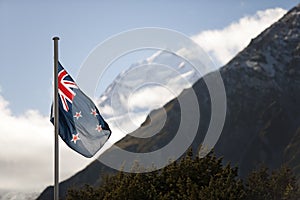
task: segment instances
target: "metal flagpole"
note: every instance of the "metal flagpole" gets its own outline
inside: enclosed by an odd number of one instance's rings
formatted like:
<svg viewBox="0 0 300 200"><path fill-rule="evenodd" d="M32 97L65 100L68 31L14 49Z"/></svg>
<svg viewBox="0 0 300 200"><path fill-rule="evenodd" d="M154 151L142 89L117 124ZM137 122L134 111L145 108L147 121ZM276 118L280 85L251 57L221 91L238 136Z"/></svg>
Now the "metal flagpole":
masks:
<svg viewBox="0 0 300 200"><path fill-rule="evenodd" d="M54 200L59 200L59 145L58 140L59 120L59 111L58 92L58 43L59 37L55 37L53 38L54 42L54 128L54 140L55 138L54 145Z"/></svg>

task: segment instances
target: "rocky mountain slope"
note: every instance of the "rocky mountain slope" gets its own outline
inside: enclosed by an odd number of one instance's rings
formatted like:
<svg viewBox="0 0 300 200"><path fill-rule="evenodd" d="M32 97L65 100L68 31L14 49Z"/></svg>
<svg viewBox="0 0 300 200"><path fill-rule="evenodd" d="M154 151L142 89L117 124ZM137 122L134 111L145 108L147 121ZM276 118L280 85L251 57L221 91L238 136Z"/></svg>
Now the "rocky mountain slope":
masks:
<svg viewBox="0 0 300 200"><path fill-rule="evenodd" d="M228 105L228 111L225 126L220 139L215 150L220 155L224 155L226 160L233 162L238 164L241 170L241 174L245 174L260 163L264 163L271 168L276 168L283 163L287 163L296 170L300 162L291 163L290 159L296 159L297 147L293 145L293 138L296 137L300 124L300 47L300 7L299 5L290 11L279 21L266 30L250 43L248 47L221 69L221 73L225 83Z"/></svg>
<svg viewBox="0 0 300 200"><path fill-rule="evenodd" d="M294 170L298 177L300 176L300 73L300 4L287 13L284 17L270 27L253 40L248 46L226 65L219 70L224 82L227 98L227 110L224 128L214 151L219 156L224 156L224 161L239 166L241 176L245 175L250 171L263 164L272 169L276 168L285 163ZM173 99L162 108L152 112L143 125L133 133L137 135L146 134L157 127L162 116L166 113L167 117L165 125L159 133L150 138L138 138L128 135L116 144L121 148L135 152L149 152L160 148L170 142L176 133L180 119L181 109L177 99ZM184 90L178 98L188 99L194 89L197 96L200 108L201 118L197 135L192 145L195 152L202 142L208 127L211 115L211 100L203 78L194 84L192 88ZM101 182L101 175L116 171L94 160L88 167L60 184L60 194L62 198L69 187L78 187L84 184L97 185ZM52 186L48 188L40 195L39 199L50 199L53 192ZM214 76L215 71L205 76ZM103 156L109 153L114 150L108 150Z"/></svg>
<svg viewBox="0 0 300 200"><path fill-rule="evenodd" d="M187 62L180 57L165 51L157 51L146 59L133 64L127 69L121 72L107 88L103 94L97 100L98 105L104 118L108 121L111 127L113 127L113 131L117 131L129 133L137 129L141 123L145 120L150 111L162 107L167 102L179 95L182 91L184 89L191 87L200 77L199 72L188 62ZM152 96L145 101L138 100L148 91L157 91ZM132 119L135 123L130 123ZM155 76L151 76L151 74L155 74ZM162 97L161 94L165 94Z"/></svg>

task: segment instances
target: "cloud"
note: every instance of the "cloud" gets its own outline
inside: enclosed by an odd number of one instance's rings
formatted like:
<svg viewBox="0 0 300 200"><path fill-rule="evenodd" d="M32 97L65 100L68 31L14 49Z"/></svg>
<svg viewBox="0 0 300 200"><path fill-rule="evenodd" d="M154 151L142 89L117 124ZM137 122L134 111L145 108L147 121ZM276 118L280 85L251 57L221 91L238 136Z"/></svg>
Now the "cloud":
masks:
<svg viewBox="0 0 300 200"><path fill-rule="evenodd" d="M151 56L146 59L146 60L148 63L152 63L155 59L156 58L160 55L162 51L160 50L156 52Z"/></svg>
<svg viewBox="0 0 300 200"><path fill-rule="evenodd" d="M190 86L182 81L182 79L191 80L193 75L193 71L187 71L180 76L168 73L169 69L164 72L161 68L159 74L151 72L151 67L147 72L147 68L143 68L143 73L139 72L138 69L134 70L130 70L135 73L128 73L127 77L128 81L123 80L122 84L127 91L117 92L118 96L109 97L115 99L115 104L105 103L101 108L101 112L107 119L111 121L111 128L118 132L122 132L123 136L139 127L150 111L162 106L181 92L185 88ZM220 30L208 30L191 37L195 41L207 52L212 56L219 65L223 65L235 56L241 50L256 36L286 13L286 10L279 8L275 8L257 12L251 16L246 16ZM148 63L156 62L160 64L164 64L168 66L171 62L174 66L174 60L168 54L158 51L144 61ZM199 60L199 53L198 49L190 48L182 48L176 53L189 60ZM161 83L161 80L167 80L161 85L148 85L132 92L127 88L134 88L130 83L136 83L135 87L147 81L148 74L155 74L155 76L151 76L151 82ZM203 75L210 71L216 69L209 62L205 60L207 54L204 52L202 62L206 61L203 66L208 67L202 69ZM178 63L178 69L182 70L188 66L181 59ZM108 97L106 96L96 100L98 104L105 101ZM161 87L163 85L169 87Z"/></svg>
<svg viewBox="0 0 300 200"><path fill-rule="evenodd" d="M0 94L0 161L0 188L4 189L25 190L33 190L38 191L53 183L53 126L49 121L49 117L41 115L37 110L28 110L24 114L17 116L12 113L9 107L9 102ZM280 8L275 8L262 11L258 11L254 16L246 16L224 28L219 30L210 30L204 31L192 37L198 44L216 60L216 62L223 65L231 59L250 42L250 40L281 17L287 11ZM154 88L136 91L130 99L129 105L133 110L138 109L142 110L152 104L156 108L172 98L173 94L165 95L166 89L158 87L152 87ZM67 178L81 169L91 161L81 156L70 149L65 145L63 141L60 141L60 180ZM141 121L146 113L142 112L135 116L130 114L134 121ZM170 83L174 88L178 88L180 83L176 78L172 78ZM112 114L112 108L108 106L103 108L103 113ZM148 58L148 62L152 62L160 52L159 52ZM120 131L115 128L113 137L117 136ZM179 67L184 68L181 60ZM107 143L104 149L112 144ZM119 117L122 122L124 116ZM189 72L184 75L189 77ZM162 103L162 97L165 98ZM115 141L121 137L117 137ZM0 85L0 92L2 90Z"/></svg>
<svg viewBox="0 0 300 200"><path fill-rule="evenodd" d="M260 33L265 29L275 22L284 15L287 11L281 8L275 8L273 9L269 9L262 11L257 11L255 15L250 16L246 16L231 24L223 29L211 30L204 31L192 37L192 39L200 45L205 51L209 53L216 62L218 64L223 65L227 63L231 59L240 51L248 45L252 38L256 37Z"/></svg>
<svg viewBox="0 0 300 200"><path fill-rule="evenodd" d="M176 97L174 93L167 88L166 88L162 86L155 85L151 85L153 86L148 86L139 90L135 91L135 93L131 94L129 99L128 102L128 106L129 110L143 110L148 109L150 105L151 106L151 110L159 108L163 106L165 102L167 102ZM171 90L175 90L178 88L174 88Z"/></svg>
<svg viewBox="0 0 300 200"><path fill-rule="evenodd" d="M9 107L9 102L0 95L0 139L1 143L0 148L0 189L31 191L39 191L43 189L47 186L53 183L53 148L54 144L53 135L53 127L49 120L49 116L42 116L37 110L29 110L19 116L13 115ZM60 141L60 176L61 180L66 178L72 175L90 162L90 160L86 159L72 151L65 145L63 141Z"/></svg>

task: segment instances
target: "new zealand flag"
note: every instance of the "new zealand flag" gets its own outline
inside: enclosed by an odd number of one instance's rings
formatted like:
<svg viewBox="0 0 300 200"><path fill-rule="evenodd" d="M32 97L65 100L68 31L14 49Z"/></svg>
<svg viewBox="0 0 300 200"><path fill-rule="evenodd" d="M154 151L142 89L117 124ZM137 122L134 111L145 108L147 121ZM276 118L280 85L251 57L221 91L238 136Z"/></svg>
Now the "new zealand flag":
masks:
<svg viewBox="0 0 300 200"><path fill-rule="evenodd" d="M59 104L59 135L69 147L86 157L92 157L101 148L111 135L111 131L108 125L104 120L100 114L97 108L90 98L85 95L78 87L74 81L71 77L62 66L59 62L58 65L58 82ZM51 122L54 123L53 109L51 109Z"/></svg>

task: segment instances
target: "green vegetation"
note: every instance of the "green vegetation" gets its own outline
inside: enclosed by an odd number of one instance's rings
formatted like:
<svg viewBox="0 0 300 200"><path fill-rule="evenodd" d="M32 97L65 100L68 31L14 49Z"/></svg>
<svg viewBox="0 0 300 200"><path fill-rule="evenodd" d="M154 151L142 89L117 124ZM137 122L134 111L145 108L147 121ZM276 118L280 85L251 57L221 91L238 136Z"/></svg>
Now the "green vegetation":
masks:
<svg viewBox="0 0 300 200"><path fill-rule="evenodd" d="M288 168L284 167L276 171L270 173L268 169L263 167L258 170L251 173L244 181L238 177L238 168L229 165L223 166L221 158L216 158L212 153L203 158L192 155L191 149L180 161L174 162L168 166L162 169L147 173L126 173L120 172L115 175L106 177L104 183L99 187L92 187L87 185L79 190L73 189L68 191L67 200L89 200L102 199L106 200L151 199L160 199L164 200L177 199L192 200L197 199L214 200L218 199L225 200L247 199L256 200L267 200L300 199L300 193L294 176ZM140 167L136 164L135 170Z"/></svg>

